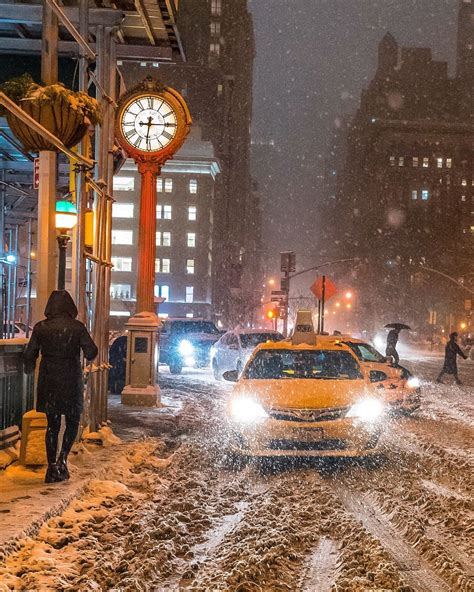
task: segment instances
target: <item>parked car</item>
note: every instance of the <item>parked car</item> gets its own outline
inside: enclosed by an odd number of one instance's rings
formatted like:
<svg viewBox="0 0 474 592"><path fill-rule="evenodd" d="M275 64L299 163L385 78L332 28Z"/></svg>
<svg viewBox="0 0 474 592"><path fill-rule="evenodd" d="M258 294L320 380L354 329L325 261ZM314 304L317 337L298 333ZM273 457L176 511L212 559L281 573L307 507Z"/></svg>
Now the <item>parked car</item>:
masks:
<svg viewBox="0 0 474 592"><path fill-rule="evenodd" d="M406 368L399 365L393 365L368 342L346 335L326 336L320 335L317 339L322 343L343 344L351 349L358 359L364 371L371 382L376 383L379 388L384 389L384 396L392 411L400 411L404 413L412 413L421 406L421 381Z"/></svg>
<svg viewBox="0 0 474 592"><path fill-rule="evenodd" d="M223 373L224 379L237 382L227 402L228 433L230 438L228 454L239 459L277 457L366 457L376 453L378 441L384 425L385 402L381 392L366 377L356 356L347 345L330 343L311 345L299 342L284 341L276 343L265 343L257 346L240 377L236 370Z"/></svg>
<svg viewBox="0 0 474 592"><path fill-rule="evenodd" d="M27 325L22 322L18 321L10 325L4 322L3 329L3 334L5 335L9 333L13 335L14 338L26 338L26 333ZM31 335L32 328L30 325L29 330L29 335Z"/></svg>
<svg viewBox="0 0 474 592"><path fill-rule="evenodd" d="M210 359L210 347L220 338L221 334L213 322L207 320L191 318L168 318L163 322L159 338L159 363L168 364L171 374L180 374L184 366L191 367L204 367L209 365Z"/></svg>
<svg viewBox="0 0 474 592"><path fill-rule="evenodd" d="M245 365L256 346L269 341L274 342L284 339L283 335L274 330L246 329L238 328L227 332L211 347L211 366L215 380L221 380L223 372L231 370L236 370L240 376Z"/></svg>

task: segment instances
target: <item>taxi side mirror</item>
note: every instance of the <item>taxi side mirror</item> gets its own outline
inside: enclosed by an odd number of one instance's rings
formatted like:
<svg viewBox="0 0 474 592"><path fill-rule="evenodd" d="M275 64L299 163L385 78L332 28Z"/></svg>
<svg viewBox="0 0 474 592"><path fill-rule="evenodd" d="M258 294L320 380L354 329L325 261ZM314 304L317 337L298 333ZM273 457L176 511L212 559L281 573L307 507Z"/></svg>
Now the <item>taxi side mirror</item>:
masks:
<svg viewBox="0 0 474 592"><path fill-rule="evenodd" d="M224 380L232 382L237 382L238 380L238 372L235 370L231 370L233 371L227 371L223 373L223 376Z"/></svg>

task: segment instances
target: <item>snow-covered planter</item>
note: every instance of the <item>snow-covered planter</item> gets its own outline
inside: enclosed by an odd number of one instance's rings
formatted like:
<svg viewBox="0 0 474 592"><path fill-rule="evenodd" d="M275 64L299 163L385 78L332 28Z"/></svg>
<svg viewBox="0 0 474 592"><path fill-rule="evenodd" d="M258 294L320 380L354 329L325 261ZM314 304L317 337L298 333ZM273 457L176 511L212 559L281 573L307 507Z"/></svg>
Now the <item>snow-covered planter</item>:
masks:
<svg viewBox="0 0 474 592"><path fill-rule="evenodd" d="M64 143L69 149L80 142L91 124L96 124L100 122L100 107L97 101L85 93L70 90L59 83L43 87L35 84L31 78L23 75L17 82L13 80L5 84L3 89L21 108ZM36 152L43 150L56 150L56 148L28 126L8 112L7 117L10 128L14 134L21 142L26 150Z"/></svg>

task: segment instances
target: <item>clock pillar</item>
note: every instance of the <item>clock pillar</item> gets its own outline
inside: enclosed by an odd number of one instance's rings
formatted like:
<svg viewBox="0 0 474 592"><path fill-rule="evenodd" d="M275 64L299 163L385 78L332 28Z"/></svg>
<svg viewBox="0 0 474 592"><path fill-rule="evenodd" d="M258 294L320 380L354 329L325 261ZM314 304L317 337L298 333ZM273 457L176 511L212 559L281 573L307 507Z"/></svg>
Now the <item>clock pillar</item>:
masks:
<svg viewBox="0 0 474 592"><path fill-rule="evenodd" d="M137 293L137 312L156 312L154 300L156 244L156 231L157 179L161 166L157 161L142 161L137 163L141 178L140 210L139 219L138 264Z"/></svg>

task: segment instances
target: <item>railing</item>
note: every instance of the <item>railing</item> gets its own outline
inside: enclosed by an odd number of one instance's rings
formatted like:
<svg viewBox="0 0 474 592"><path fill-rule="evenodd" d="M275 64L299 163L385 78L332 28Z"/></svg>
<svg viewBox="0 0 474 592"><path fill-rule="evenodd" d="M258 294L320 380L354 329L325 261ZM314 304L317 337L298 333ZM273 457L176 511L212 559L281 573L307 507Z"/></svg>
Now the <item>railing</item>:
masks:
<svg viewBox="0 0 474 592"><path fill-rule="evenodd" d="M0 339L0 449L12 443L7 435L11 433L13 426L21 426L21 420L24 413L33 408L33 394L34 374L26 375L23 371L23 352L28 340L19 338L20 339Z"/></svg>

